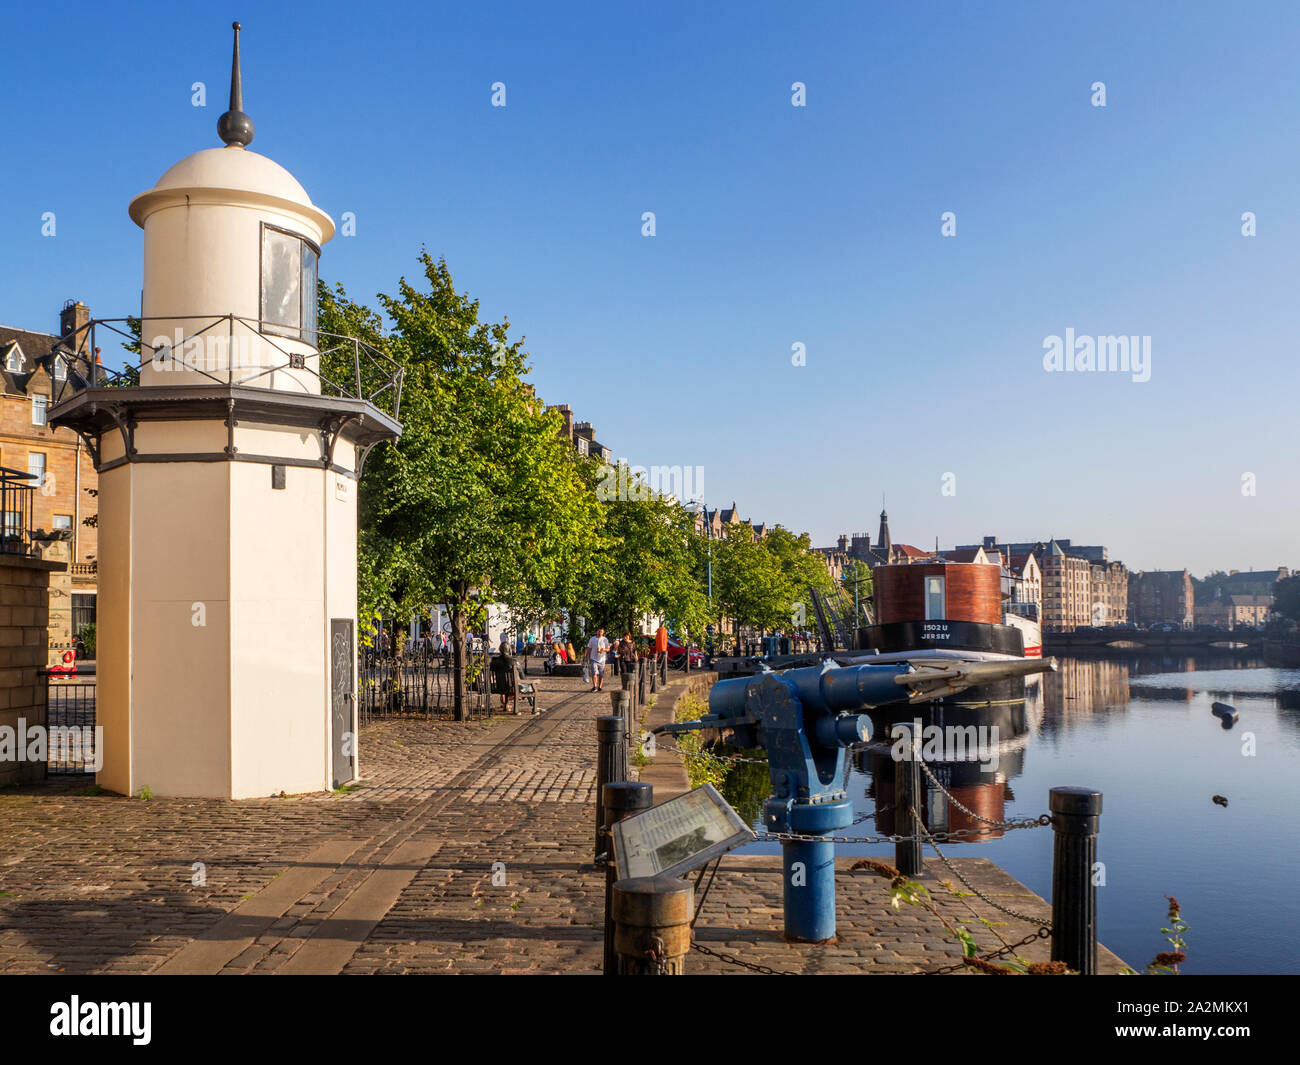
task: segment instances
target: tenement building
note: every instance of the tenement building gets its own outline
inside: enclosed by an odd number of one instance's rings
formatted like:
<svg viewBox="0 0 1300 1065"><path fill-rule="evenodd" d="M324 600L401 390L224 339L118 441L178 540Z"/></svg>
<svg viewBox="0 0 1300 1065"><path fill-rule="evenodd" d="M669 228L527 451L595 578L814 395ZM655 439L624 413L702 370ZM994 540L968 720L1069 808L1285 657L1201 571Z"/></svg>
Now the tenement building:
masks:
<svg viewBox="0 0 1300 1065"><path fill-rule="evenodd" d="M0 467L31 477L18 482L32 486L30 515L18 504L7 505L3 516L5 545L30 540L30 534L57 534L56 542L65 541L72 582L54 582L49 607L51 645L62 645L96 619L98 532L96 527L98 478L91 457L81 438L69 428L50 429L46 411L67 391L84 387L83 368L72 361L72 355L85 355L90 314L86 305L70 300L59 313L59 335L0 326L0 379L4 390L0 402Z"/></svg>
<svg viewBox="0 0 1300 1065"><path fill-rule="evenodd" d="M1091 563L1092 607L1092 626L1112 626L1124 624L1128 619L1128 574L1123 562L1104 562Z"/></svg>
<svg viewBox="0 0 1300 1065"><path fill-rule="evenodd" d="M1177 571L1140 571L1128 575L1129 619L1137 625L1170 624L1182 628L1191 627L1194 622L1194 594L1191 576L1187 569Z"/></svg>
<svg viewBox="0 0 1300 1065"><path fill-rule="evenodd" d="M1088 559L1067 554L1054 539L1047 546L1042 559L1042 632L1069 632L1079 627L1092 624L1092 568Z"/></svg>

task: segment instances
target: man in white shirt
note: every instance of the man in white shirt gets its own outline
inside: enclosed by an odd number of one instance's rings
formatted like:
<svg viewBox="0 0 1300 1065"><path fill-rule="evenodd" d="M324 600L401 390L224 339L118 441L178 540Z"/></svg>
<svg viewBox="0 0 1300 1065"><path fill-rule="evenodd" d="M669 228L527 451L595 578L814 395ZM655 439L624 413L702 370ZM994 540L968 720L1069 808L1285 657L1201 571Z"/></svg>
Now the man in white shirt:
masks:
<svg viewBox="0 0 1300 1065"><path fill-rule="evenodd" d="M588 641L588 651L593 684L592 692L597 692L602 690L607 654L610 648L610 642L605 638L605 629L600 628L595 636Z"/></svg>

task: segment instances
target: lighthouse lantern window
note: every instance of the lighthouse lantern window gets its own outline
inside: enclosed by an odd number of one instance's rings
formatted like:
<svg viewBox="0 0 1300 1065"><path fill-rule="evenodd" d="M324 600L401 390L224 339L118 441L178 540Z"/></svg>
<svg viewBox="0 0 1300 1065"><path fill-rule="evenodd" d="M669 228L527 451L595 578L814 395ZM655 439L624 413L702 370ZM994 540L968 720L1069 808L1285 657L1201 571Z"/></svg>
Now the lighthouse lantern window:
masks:
<svg viewBox="0 0 1300 1065"><path fill-rule="evenodd" d="M264 225L263 230L261 274L261 313L262 327L265 332L315 343L316 319L316 288L319 252L312 243L295 234Z"/></svg>

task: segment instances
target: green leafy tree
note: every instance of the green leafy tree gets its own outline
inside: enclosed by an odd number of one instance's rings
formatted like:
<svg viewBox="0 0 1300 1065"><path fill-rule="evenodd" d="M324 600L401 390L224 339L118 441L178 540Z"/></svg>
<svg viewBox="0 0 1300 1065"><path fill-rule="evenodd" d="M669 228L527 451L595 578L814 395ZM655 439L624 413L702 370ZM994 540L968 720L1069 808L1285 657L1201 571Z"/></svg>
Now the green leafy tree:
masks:
<svg viewBox="0 0 1300 1065"><path fill-rule="evenodd" d="M359 596L366 613L420 613L434 603L446 604L452 627L455 717L464 720L466 617L478 601L490 599L520 611L537 607L546 600L572 601L600 538L596 503L560 430L559 414L546 411L522 378L528 368L521 340L510 341L508 322L481 322L478 302L457 291L446 263L423 252L421 284L401 279L397 295L378 297L392 325L386 337L380 335L379 315L348 300L341 287L322 297L321 329L380 343L405 372L401 408L402 438L370 456L362 479Z"/></svg>
<svg viewBox="0 0 1300 1065"><path fill-rule="evenodd" d="M1284 617L1296 622L1300 622L1300 576L1293 576L1277 581L1272 588L1274 597L1273 610Z"/></svg>
<svg viewBox="0 0 1300 1065"><path fill-rule="evenodd" d="M849 601L858 603L860 615L858 619L858 625L865 624L865 609L873 594L873 582L871 568L867 563L859 560L851 560L844 568L839 584L843 589Z"/></svg>
<svg viewBox="0 0 1300 1065"><path fill-rule="evenodd" d="M626 467L590 465L596 476L595 490L600 503L604 544L598 564L590 572L581 605L582 613L593 621L636 634L641 616L648 614L667 617L685 633L701 633L708 617L707 595L700 582L697 540L693 518L675 501L653 492L643 480L630 475Z"/></svg>
<svg viewBox="0 0 1300 1065"><path fill-rule="evenodd" d="M790 583L775 553L754 539L738 531L731 537L713 544L714 605L718 618L729 617L734 625L738 643L743 625L762 629L776 627L787 623L793 606Z"/></svg>

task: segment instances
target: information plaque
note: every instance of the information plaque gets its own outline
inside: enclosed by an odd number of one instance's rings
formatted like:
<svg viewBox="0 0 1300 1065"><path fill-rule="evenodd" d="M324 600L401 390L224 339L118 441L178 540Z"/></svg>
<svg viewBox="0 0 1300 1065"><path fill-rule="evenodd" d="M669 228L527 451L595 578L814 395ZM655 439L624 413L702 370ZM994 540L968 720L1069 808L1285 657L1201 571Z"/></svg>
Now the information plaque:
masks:
<svg viewBox="0 0 1300 1065"><path fill-rule="evenodd" d="M616 823L613 828L616 869L620 878L659 876L678 876L703 866L723 854L753 840L756 835L712 785L707 783L661 805Z"/></svg>

